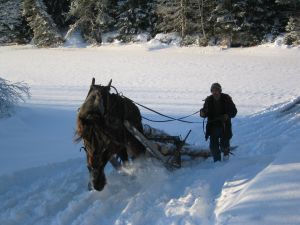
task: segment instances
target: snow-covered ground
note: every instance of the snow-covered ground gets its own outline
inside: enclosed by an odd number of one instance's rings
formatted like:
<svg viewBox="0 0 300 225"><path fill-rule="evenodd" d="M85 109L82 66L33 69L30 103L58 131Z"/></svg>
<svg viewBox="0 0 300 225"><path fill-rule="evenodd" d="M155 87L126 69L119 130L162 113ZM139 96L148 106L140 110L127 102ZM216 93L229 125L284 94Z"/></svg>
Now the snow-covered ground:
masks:
<svg viewBox="0 0 300 225"><path fill-rule="evenodd" d="M300 50L265 47L230 49L222 51L218 48L170 48L158 49L144 45L109 46L89 48L81 48L35 49L27 46L19 47L0 47L0 76L11 81L25 81L31 86L32 98L26 103L17 108L14 116L0 120L0 224L118 224L276 224L300 224L300 105L296 106L290 110L283 112L286 107L300 99ZM239 112L237 118L233 120L234 134L231 144L240 146L228 162L214 163L209 159L205 161L197 160L184 164L182 169L172 172L168 171L154 160L138 161L128 169L132 176L125 176L107 168L108 183L103 192L88 192L86 188L88 177L84 153L79 151L80 145L76 145L72 142L75 123L76 112L86 95L92 77L97 78L95 82L105 84L112 78L113 84L120 92L138 102L173 116L181 116L197 111L203 104L202 100L208 95L211 83L217 81L221 83L224 91L233 97ZM167 124L150 124L173 134L185 135L188 130L193 129L187 142L208 147L203 137L202 124L189 125L175 122ZM142 109L142 113L146 116L159 119L155 115ZM203 122L196 116L190 120Z"/></svg>

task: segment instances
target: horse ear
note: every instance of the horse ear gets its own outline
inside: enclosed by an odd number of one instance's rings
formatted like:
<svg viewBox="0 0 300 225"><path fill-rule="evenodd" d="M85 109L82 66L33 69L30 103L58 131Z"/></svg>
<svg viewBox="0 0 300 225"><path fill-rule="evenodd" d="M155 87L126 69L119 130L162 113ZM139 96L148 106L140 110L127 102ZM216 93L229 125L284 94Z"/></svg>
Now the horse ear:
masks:
<svg viewBox="0 0 300 225"><path fill-rule="evenodd" d="M92 82L91 86L95 85L95 78L92 78Z"/></svg>
<svg viewBox="0 0 300 225"><path fill-rule="evenodd" d="M107 86L110 88L112 83L112 78Z"/></svg>

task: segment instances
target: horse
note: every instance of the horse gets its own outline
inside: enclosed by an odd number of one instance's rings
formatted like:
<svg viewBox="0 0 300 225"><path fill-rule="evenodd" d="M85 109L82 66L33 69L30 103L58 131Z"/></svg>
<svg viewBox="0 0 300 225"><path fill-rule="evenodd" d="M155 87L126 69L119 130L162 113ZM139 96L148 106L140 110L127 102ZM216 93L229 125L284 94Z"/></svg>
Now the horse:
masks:
<svg viewBox="0 0 300 225"><path fill-rule="evenodd" d="M120 158L122 163L124 164L128 162L129 158L134 159L144 154L145 152L145 148L133 135L129 133L124 125L124 121L127 120L143 134L142 118L138 107L129 99L123 96L110 92L112 80L111 79L107 86L95 85L95 78L93 78L88 94L84 102L79 109L77 116L77 119L75 135L75 141L83 140L87 158L87 166L90 174L89 189L94 189L101 192L106 184L106 179L104 169L108 161L112 160L116 154Z"/></svg>

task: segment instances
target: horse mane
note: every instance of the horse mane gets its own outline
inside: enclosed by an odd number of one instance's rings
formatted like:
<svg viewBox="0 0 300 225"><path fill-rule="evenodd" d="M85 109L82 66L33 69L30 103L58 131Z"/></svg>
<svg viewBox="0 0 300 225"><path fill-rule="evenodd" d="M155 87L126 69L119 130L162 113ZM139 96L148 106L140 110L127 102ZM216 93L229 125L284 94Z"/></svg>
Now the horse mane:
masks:
<svg viewBox="0 0 300 225"><path fill-rule="evenodd" d="M111 135L118 139L123 137L123 136L126 131L122 121L126 120L130 121L139 131L143 133L143 128L141 122L141 117L139 109L136 106L131 100L123 96L121 96L117 93L113 93L107 92L108 97L103 99L105 102L106 109L110 112L103 118L99 115L93 114L85 115L81 115L81 111L79 111L76 121L76 129L74 135L74 142L77 143L84 139L90 137L92 132L93 132L93 128L96 124L102 126L108 122L110 126L109 132L112 132Z"/></svg>
<svg viewBox="0 0 300 225"><path fill-rule="evenodd" d="M74 135L74 142L77 143L81 141L83 137L84 127L83 120L78 116L77 115L76 125L76 129Z"/></svg>

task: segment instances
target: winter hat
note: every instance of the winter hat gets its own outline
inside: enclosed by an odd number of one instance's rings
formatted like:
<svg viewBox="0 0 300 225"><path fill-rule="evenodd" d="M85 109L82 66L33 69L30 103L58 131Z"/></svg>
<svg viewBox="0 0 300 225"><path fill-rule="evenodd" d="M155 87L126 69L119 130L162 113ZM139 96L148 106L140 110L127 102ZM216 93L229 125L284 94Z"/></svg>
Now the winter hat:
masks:
<svg viewBox="0 0 300 225"><path fill-rule="evenodd" d="M220 91L221 92L222 92L222 88L220 84L218 83L213 83L211 86L211 93L213 89L216 89Z"/></svg>

